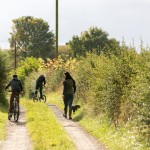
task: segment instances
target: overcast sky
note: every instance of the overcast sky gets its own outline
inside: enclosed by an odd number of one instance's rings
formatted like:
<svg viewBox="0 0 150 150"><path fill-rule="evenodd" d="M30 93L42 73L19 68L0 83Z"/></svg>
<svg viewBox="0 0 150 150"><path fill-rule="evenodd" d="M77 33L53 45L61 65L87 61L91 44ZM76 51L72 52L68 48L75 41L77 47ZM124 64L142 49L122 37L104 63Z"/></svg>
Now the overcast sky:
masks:
<svg viewBox="0 0 150 150"><path fill-rule="evenodd" d="M126 44L133 43L133 38L135 45L140 45L140 37L143 41L145 46L150 44L150 0L59 0L59 44L64 44L70 40L74 34L80 36L81 32L88 30L91 26L95 26L102 29L108 33L110 38L115 38L121 42L124 37ZM41 18L49 23L50 28L55 34L55 0L0 0L0 48L8 48L8 39L10 36L9 32L11 31L12 24L12 20L24 16L32 16L37 18Z"/></svg>

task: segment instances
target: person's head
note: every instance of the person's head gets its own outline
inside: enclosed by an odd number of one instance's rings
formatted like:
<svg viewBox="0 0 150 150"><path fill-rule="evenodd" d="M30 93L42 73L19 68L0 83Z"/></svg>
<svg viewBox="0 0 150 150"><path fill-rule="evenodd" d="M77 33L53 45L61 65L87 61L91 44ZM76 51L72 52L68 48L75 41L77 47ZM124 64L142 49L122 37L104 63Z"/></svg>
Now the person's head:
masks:
<svg viewBox="0 0 150 150"><path fill-rule="evenodd" d="M46 75L44 74L40 75L43 77L46 77Z"/></svg>
<svg viewBox="0 0 150 150"><path fill-rule="evenodd" d="M72 79L72 78L69 72L65 72L64 75L65 73L65 79Z"/></svg>
<svg viewBox="0 0 150 150"><path fill-rule="evenodd" d="M17 79L18 76L15 74L13 75L13 79Z"/></svg>

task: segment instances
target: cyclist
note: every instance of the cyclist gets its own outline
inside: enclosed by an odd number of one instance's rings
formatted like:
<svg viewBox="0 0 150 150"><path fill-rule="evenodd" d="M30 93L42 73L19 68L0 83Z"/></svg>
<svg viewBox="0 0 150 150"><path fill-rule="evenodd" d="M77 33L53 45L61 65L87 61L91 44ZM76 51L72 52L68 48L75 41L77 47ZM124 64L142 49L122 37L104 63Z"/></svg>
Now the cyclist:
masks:
<svg viewBox="0 0 150 150"><path fill-rule="evenodd" d="M18 80L18 78L16 74L12 76L14 77L13 78L8 84L5 88L5 90L9 88L7 87L11 87L12 95L11 93L10 99L10 103L9 107L8 118L11 118L12 117L13 107L13 103L15 95L18 95L19 97L19 94L22 90L22 84L20 80ZM19 101L18 102L19 104Z"/></svg>
<svg viewBox="0 0 150 150"><path fill-rule="evenodd" d="M45 76L44 75L40 75L38 79L36 81L36 86L35 90L36 88L35 95L37 95L37 92L39 88L40 94L40 99L44 99L43 98L42 94L43 96L42 91L43 87L42 89L44 83L44 87L46 83Z"/></svg>

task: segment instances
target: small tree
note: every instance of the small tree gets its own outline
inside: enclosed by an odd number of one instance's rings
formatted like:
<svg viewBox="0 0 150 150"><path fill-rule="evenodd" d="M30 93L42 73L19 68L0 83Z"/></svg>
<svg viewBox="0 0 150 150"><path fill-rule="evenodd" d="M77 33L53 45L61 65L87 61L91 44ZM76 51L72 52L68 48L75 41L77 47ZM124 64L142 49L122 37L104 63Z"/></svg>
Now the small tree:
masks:
<svg viewBox="0 0 150 150"><path fill-rule="evenodd" d="M43 20L44 19L34 18L30 16L25 16L27 17L23 17L13 20L13 25L11 34L11 38L9 39L11 48L13 48L16 41L17 50L18 49L20 50L20 54L24 57L25 56L33 56L37 58L40 57L44 58L50 57L50 54L51 52L54 48L54 35L51 30L50 32L48 23Z"/></svg>

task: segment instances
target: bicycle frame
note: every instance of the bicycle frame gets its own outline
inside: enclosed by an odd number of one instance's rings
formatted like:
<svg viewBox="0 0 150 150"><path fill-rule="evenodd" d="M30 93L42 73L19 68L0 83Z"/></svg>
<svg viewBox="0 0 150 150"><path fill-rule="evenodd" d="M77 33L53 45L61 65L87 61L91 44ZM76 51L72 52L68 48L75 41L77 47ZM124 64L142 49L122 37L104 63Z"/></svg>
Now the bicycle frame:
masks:
<svg viewBox="0 0 150 150"><path fill-rule="evenodd" d="M14 121L17 122L19 118L20 111L19 100L19 92L16 92L13 100L13 111ZM11 120L11 117L7 118L10 120ZM11 92L13 91L8 91Z"/></svg>
<svg viewBox="0 0 150 150"><path fill-rule="evenodd" d="M43 99L40 99L40 92L41 91L37 90L37 94L34 94L33 99L34 103L36 99L36 101L38 101L42 102L40 101L43 100L45 104L46 100L46 96L44 95L42 95ZM42 88L43 88L43 87L42 86Z"/></svg>
<svg viewBox="0 0 150 150"><path fill-rule="evenodd" d="M19 118L20 109L19 102L19 94L15 94L14 101L13 100L14 110L13 112L14 116L14 121L17 122Z"/></svg>

